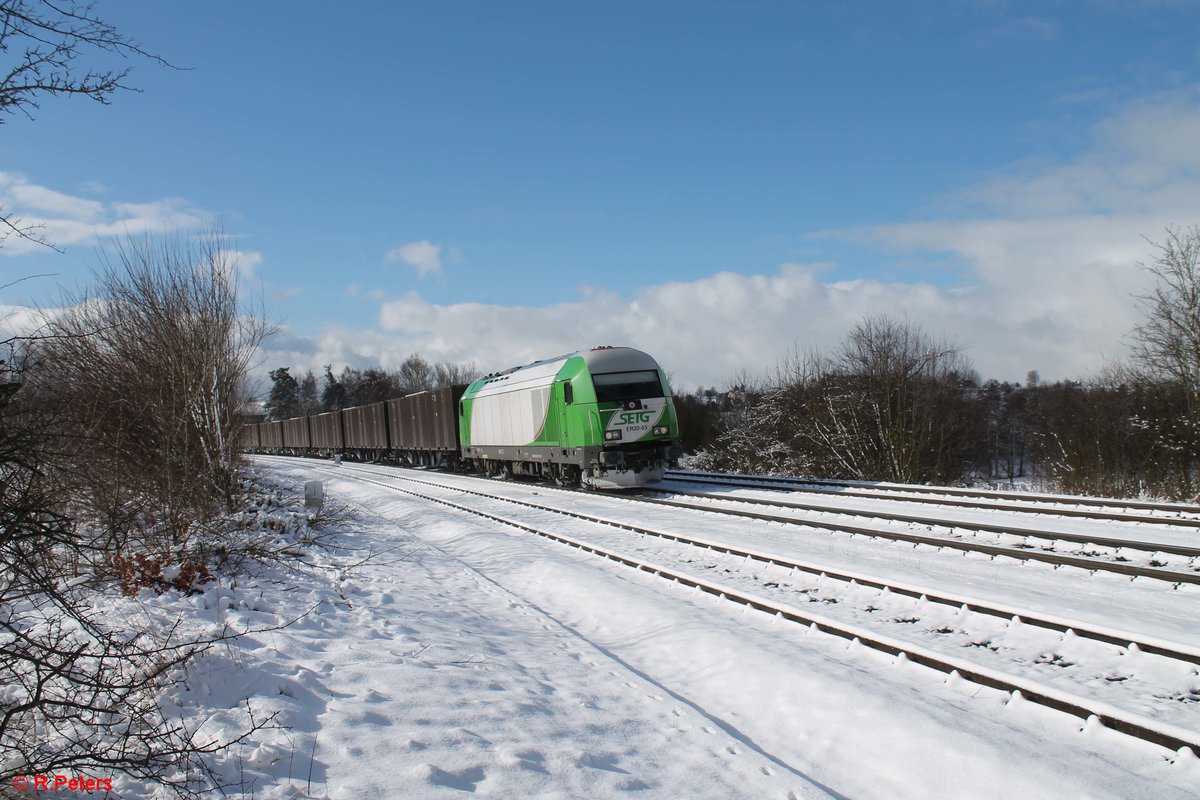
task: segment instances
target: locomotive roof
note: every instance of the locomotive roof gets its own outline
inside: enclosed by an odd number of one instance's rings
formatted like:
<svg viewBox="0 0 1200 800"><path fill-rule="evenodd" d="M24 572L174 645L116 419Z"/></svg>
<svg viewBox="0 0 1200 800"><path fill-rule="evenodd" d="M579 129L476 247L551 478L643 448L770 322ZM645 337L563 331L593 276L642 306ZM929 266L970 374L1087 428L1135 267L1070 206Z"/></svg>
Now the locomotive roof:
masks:
<svg viewBox="0 0 1200 800"><path fill-rule="evenodd" d="M657 369L658 365L652 357L641 351L626 347L602 347L576 353L584 358L590 372L597 373L618 372Z"/></svg>
<svg viewBox="0 0 1200 800"><path fill-rule="evenodd" d="M642 351L627 347L600 346L534 362L500 371L485 377L490 378L499 378L521 371L549 364L560 364L575 356L582 357L590 373L600 373L658 369L658 364L652 357Z"/></svg>

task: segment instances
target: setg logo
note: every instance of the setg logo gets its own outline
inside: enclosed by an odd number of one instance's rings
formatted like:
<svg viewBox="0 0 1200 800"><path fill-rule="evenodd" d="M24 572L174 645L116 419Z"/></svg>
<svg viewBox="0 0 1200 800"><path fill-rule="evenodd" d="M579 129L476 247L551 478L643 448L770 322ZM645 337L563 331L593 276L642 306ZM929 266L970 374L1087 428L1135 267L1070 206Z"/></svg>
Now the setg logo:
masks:
<svg viewBox="0 0 1200 800"><path fill-rule="evenodd" d="M625 408L615 410L609 419L604 434L604 441L610 443L627 443L637 441L650 433L663 415L666 402L665 398L650 398L628 403Z"/></svg>

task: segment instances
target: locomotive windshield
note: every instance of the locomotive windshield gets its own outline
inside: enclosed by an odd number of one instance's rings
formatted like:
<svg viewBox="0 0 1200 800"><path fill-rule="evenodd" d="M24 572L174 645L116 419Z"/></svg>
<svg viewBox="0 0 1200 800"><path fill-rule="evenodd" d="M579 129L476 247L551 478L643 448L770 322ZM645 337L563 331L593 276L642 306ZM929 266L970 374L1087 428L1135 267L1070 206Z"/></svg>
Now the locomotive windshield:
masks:
<svg viewBox="0 0 1200 800"><path fill-rule="evenodd" d="M621 402L637 399L664 397L664 394L657 370L634 371L594 374L592 378L596 393L597 401L602 402L610 401Z"/></svg>

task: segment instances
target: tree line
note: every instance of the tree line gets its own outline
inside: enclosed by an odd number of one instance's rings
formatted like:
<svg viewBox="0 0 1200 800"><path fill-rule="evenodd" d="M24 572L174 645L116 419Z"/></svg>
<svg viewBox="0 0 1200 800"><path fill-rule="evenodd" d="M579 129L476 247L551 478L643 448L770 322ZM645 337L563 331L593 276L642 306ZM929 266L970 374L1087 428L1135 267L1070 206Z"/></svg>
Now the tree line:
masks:
<svg viewBox="0 0 1200 800"><path fill-rule="evenodd" d="M705 390L676 397L686 447L701 468L876 481L941 484L1033 478L1067 492L1121 496L1147 495L1178 500L1194 500L1200 492L1200 228L1168 230L1152 264L1142 266L1156 279L1152 293L1136 298L1145 320L1131 332L1131 358L1090 379L1043 384L1032 371L1024 385L981 380L959 347L927 335L915 323L878 316L861 320L833 352L794 352L783 358L771 377L755 381L743 377L726 393Z"/></svg>
<svg viewBox="0 0 1200 800"><path fill-rule="evenodd" d="M306 416L379 402L412 393L471 382L483 374L475 365L444 362L431 363L415 352L405 359L399 367L389 370L378 367L363 369L346 366L335 376L331 365L326 365L321 382L310 370L298 380L290 374L290 367L280 367L270 372L271 386L264 406L269 418L276 420Z"/></svg>

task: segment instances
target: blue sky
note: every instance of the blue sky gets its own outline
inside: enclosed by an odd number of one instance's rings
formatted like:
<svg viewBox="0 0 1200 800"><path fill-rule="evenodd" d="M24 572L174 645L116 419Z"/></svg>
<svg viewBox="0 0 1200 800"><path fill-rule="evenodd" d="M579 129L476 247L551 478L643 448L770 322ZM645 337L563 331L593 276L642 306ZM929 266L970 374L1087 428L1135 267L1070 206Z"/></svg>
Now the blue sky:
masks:
<svg viewBox="0 0 1200 800"><path fill-rule="evenodd" d="M0 205L44 229L66 252L60 255L8 242L0 251L0 285L31 273L57 274L0 290L0 305L55 304L55 284L85 281L98 244L125 231L223 229L239 252L247 289L261 291L284 329L264 352L264 366L395 365L412 351L491 369L598 343L626 343L656 354L681 385L720 384L741 367L765 371L791 348L833 347L863 313L900 314L962 345L984 378L1079 377L1124 354L1123 336L1138 317L1129 293L1144 290L1143 262L1165 226L1200 224L1200 3L1191 2L537 3L100 2L96 13L183 71L134 60L130 82L142 92L118 94L110 105L46 98L33 121L11 115L0 128Z"/></svg>

